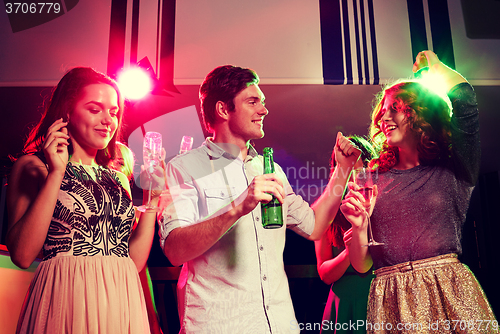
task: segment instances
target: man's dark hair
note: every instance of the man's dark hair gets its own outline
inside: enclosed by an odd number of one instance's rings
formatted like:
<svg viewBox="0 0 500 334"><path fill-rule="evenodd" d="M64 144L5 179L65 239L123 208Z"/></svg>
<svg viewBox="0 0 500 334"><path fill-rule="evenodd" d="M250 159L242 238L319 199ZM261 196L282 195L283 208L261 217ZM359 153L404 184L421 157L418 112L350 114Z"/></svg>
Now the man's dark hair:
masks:
<svg viewBox="0 0 500 334"><path fill-rule="evenodd" d="M213 126L216 120L215 113L215 106L218 101L225 103L230 111L235 111L234 99L237 94L249 86L255 84L259 84L259 78L254 70L247 68L243 68L231 65L224 65L216 68L207 75L199 90L199 96L201 104L201 111L205 128L209 132L213 132Z"/></svg>

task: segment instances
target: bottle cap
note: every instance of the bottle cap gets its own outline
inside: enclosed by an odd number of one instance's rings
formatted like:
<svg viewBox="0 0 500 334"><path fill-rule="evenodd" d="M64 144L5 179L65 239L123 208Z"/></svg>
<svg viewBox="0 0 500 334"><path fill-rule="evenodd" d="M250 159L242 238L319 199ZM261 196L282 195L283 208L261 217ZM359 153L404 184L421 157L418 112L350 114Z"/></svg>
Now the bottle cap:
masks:
<svg viewBox="0 0 500 334"><path fill-rule="evenodd" d="M264 154L269 153L273 154L271 153L273 153L273 148L269 147L265 147L263 150Z"/></svg>

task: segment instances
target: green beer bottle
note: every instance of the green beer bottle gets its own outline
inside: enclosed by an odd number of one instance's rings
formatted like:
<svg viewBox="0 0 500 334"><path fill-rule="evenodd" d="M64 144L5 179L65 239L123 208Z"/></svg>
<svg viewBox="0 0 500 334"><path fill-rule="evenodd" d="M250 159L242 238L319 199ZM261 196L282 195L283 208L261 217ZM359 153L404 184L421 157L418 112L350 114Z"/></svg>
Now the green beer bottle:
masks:
<svg viewBox="0 0 500 334"><path fill-rule="evenodd" d="M282 206L278 199L273 195L273 199L267 203L261 203L262 213L262 224L264 228L269 229L279 228L283 226ZM265 147L263 151L264 163L264 174L274 173L273 149L269 147Z"/></svg>

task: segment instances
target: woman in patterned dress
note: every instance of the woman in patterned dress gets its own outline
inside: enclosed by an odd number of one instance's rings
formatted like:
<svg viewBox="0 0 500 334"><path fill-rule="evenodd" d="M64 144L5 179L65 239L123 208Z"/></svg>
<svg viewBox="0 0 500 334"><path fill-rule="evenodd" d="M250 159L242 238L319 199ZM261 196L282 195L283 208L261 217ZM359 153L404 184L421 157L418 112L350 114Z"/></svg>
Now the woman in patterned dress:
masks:
<svg viewBox="0 0 500 334"><path fill-rule="evenodd" d="M7 205L9 216L9 226L6 241L13 263L22 268L28 268L42 251L42 260L36 271L21 311L17 333L150 333L144 299L138 273L146 264L154 234L155 211L142 213L136 229L132 232L135 215L128 179L123 173L108 169L107 164L114 158L124 107L123 98L115 82L105 75L87 67L77 67L67 72L56 87L40 121L30 134L24 148L24 154L14 164L9 180ZM161 184L162 167L158 167L152 179ZM158 194L153 193L153 203L157 204Z"/></svg>

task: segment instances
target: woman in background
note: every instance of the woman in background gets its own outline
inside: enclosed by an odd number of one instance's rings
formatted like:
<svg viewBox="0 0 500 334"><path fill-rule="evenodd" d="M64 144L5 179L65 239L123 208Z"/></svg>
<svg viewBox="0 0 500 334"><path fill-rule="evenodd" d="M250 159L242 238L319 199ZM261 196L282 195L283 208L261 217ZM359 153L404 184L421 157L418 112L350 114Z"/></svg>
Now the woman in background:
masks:
<svg viewBox="0 0 500 334"><path fill-rule="evenodd" d="M378 171L373 201L368 206L374 239L384 245L364 247L368 242L367 232L368 220L364 212L365 203L357 185L349 183L350 190L340 209L352 225L352 240L347 246L352 266L359 272L365 272L373 267L376 277L372 283L369 296L367 327L369 333L387 333L391 332L426 333L442 332L465 333L498 333L498 323L482 289L472 272L456 258L461 252L461 232L468 208L470 197L478 176L480 163L479 118L475 93L465 78L442 63L432 51L425 51L418 54L413 70L417 71L428 66L428 75L440 75L453 108L451 118L449 105L442 98L417 81L402 81L384 89L372 114L371 134L374 141L382 144L380 156L369 164Z"/></svg>
<svg viewBox="0 0 500 334"><path fill-rule="evenodd" d="M7 201L9 221L6 243L13 262L21 268L28 268L42 249L43 258L36 271L20 314L17 333L150 333L144 298L138 273L146 264L154 234L155 212L147 212L141 215L137 228L132 232L135 216L128 180L123 173L111 170L107 166L114 157L124 109L123 98L115 82L105 75L90 68L78 67L66 73L56 87L40 121L30 134L24 148L24 154L15 162L9 180ZM158 168L153 179L161 184L162 170Z"/></svg>
<svg viewBox="0 0 500 334"><path fill-rule="evenodd" d="M163 333L159 324L158 317L156 310L150 274L146 264L143 269L139 273L142 287L144 294L151 333L154 334L161 334ZM109 167L125 174L129 180L131 187L134 181L133 168L134 170L135 159L133 151L125 144L121 142L116 142L117 148L115 159L110 162ZM136 214L141 213L136 211Z"/></svg>
<svg viewBox="0 0 500 334"><path fill-rule="evenodd" d="M109 162L109 168L119 171L125 175L128 179L131 184L133 181L133 170L135 162L135 157L133 151L125 144L117 140L116 145L117 149L115 153L115 158Z"/></svg>
<svg viewBox="0 0 500 334"><path fill-rule="evenodd" d="M331 286L323 316L321 333L366 333L364 326L351 327L353 323L357 325L359 320L366 321L368 293L373 276L371 273L363 274L357 273L350 264L349 253L345 244L350 242L350 238L346 232L350 231L351 225L345 218L339 210L333 222L323 235L321 239L315 242L315 248L318 272L322 281ZM354 169L364 167L374 156L374 151L370 143L362 137L356 136L347 137L361 150L361 157L355 164ZM332 171L336 163L332 154Z"/></svg>

